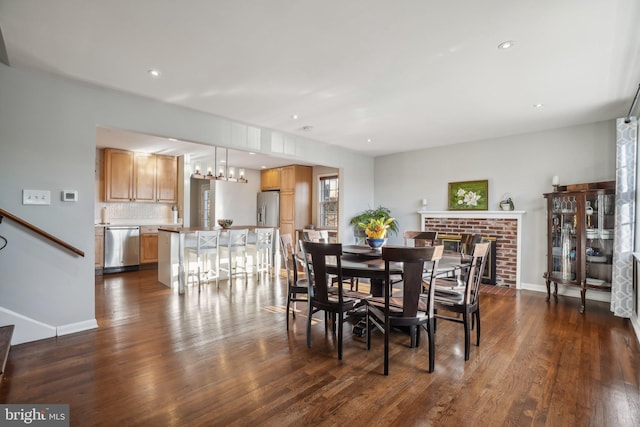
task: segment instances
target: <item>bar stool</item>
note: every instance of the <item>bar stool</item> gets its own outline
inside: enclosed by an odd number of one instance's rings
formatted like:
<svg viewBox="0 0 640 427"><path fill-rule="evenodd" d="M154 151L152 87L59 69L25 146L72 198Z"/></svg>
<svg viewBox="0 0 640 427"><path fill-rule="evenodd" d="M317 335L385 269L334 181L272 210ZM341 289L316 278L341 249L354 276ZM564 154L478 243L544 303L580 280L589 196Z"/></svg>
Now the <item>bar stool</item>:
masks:
<svg viewBox="0 0 640 427"><path fill-rule="evenodd" d="M195 246L186 246L184 250L187 260L187 271L191 272L191 260L193 255L195 255L197 264L197 269L198 291L200 292L202 281L202 274L206 275L208 282L212 278L210 275L212 269L214 270L216 282L218 282L219 276L219 263L218 248L220 231L218 229L213 231L196 231L195 236ZM210 256L214 255L213 264L211 262ZM203 272L201 268L203 264L205 268Z"/></svg>
<svg viewBox="0 0 640 427"><path fill-rule="evenodd" d="M255 228L256 240L255 244L249 244L247 245L254 255L254 259L255 267L254 272L257 274L265 272L271 275L272 271L272 264L274 236L274 228Z"/></svg>
<svg viewBox="0 0 640 427"><path fill-rule="evenodd" d="M229 279L239 274L244 274L245 278L245 281L248 280L247 267L247 245L248 229L235 229L227 231L228 237L226 244L220 244L220 255L221 263L220 270L227 272ZM238 263L238 258L240 258L242 262ZM226 268L222 266L226 264Z"/></svg>

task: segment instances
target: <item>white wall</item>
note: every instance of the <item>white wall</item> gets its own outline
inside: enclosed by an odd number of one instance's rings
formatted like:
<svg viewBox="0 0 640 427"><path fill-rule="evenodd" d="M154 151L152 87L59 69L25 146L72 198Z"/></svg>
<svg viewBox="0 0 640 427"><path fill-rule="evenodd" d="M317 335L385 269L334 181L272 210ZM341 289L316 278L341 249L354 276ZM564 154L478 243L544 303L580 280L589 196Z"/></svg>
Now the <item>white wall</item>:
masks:
<svg viewBox="0 0 640 427"><path fill-rule="evenodd" d="M215 215L214 226L218 219L233 219L233 225L239 226L242 225L256 225L257 221L257 194L260 190L260 171L246 169L248 183L244 184L235 182L215 181Z"/></svg>
<svg viewBox="0 0 640 427"><path fill-rule="evenodd" d="M545 285L542 275L546 268L546 208L543 193L552 191L551 183L553 175L558 175L562 184L615 180L615 120L547 131L428 149L414 152L396 154L377 158L375 162L375 203L387 206L399 221L401 230L420 229L418 210L424 197L428 199L428 210L447 210L448 182L489 179L489 210L498 210L498 203L502 194L511 193L516 209L526 211L523 221L522 284ZM598 292L587 292L592 295Z"/></svg>
<svg viewBox="0 0 640 427"><path fill-rule="evenodd" d="M94 268L94 222L96 134L96 126L100 125L201 143L259 152L289 159L294 163L302 160L337 167L344 171L344 202L341 216L348 218L373 200L373 159L335 146L234 122L214 116L122 93L39 73L0 65L0 207L83 250L87 255L83 258L70 254L6 219L0 225L0 234L9 239L9 244L0 254L0 269L2 276L0 287L0 324L17 322L13 343L51 336L51 329L60 334L95 327ZM21 189L51 190L52 202L51 206L25 206L21 204ZM61 203L60 196L61 189L74 189L79 191L79 203Z"/></svg>

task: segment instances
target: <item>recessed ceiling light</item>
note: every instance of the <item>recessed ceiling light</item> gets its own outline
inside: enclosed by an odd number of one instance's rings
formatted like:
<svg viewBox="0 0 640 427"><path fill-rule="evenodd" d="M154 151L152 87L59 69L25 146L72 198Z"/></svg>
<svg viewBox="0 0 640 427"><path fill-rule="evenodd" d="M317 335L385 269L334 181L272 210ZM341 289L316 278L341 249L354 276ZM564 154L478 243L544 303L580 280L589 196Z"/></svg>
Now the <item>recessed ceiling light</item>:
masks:
<svg viewBox="0 0 640 427"><path fill-rule="evenodd" d="M292 114L294 115L291 115L291 118L294 120L296 120L300 117L296 114Z"/></svg>
<svg viewBox="0 0 640 427"><path fill-rule="evenodd" d="M249 152L249 155L254 155L257 153L253 152Z"/></svg>
<svg viewBox="0 0 640 427"><path fill-rule="evenodd" d="M532 106L535 108L540 108L544 106L545 105L541 103L537 103Z"/></svg>
<svg viewBox="0 0 640 427"><path fill-rule="evenodd" d="M370 143L372 140L371 138L368 138L367 141L368 142Z"/></svg>
<svg viewBox="0 0 640 427"><path fill-rule="evenodd" d="M174 138L168 138L168 140L173 142L177 142L178 140Z"/></svg>
<svg viewBox="0 0 640 427"><path fill-rule="evenodd" d="M262 164L261 169L266 169L266 167L267 166L263 165Z"/></svg>
<svg viewBox="0 0 640 427"><path fill-rule="evenodd" d="M508 49L512 47L513 47L514 42L512 41L504 41L498 45L498 49Z"/></svg>
<svg viewBox="0 0 640 427"><path fill-rule="evenodd" d="M155 77L159 77L161 74L159 70L155 69L149 69L148 72L151 76Z"/></svg>

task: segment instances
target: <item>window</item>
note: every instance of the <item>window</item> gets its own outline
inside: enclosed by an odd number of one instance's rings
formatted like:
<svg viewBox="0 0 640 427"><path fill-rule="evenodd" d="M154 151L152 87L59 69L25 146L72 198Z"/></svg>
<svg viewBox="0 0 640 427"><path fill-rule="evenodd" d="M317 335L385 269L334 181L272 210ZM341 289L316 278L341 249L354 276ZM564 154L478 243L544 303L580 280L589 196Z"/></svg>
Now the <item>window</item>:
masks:
<svg viewBox="0 0 640 427"><path fill-rule="evenodd" d="M338 224L338 202L339 198L338 179L337 175L320 177L319 194L319 227L337 228Z"/></svg>

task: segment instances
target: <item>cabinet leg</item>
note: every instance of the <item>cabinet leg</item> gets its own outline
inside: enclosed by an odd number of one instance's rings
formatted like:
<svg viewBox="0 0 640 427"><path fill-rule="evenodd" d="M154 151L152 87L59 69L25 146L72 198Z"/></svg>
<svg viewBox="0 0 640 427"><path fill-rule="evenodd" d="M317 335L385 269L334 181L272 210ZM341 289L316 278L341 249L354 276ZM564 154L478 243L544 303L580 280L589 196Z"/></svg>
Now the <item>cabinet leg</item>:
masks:
<svg viewBox="0 0 640 427"><path fill-rule="evenodd" d="M550 280L546 280L547 296L547 301L551 300L550 299L551 293L551 282Z"/></svg>
<svg viewBox="0 0 640 427"><path fill-rule="evenodd" d="M556 282L554 282L554 296L557 300L558 290L558 283Z"/></svg>
<svg viewBox="0 0 640 427"><path fill-rule="evenodd" d="M585 311L585 306L586 292L586 288L582 287L584 288L581 288L581 302L580 313L584 313Z"/></svg>

